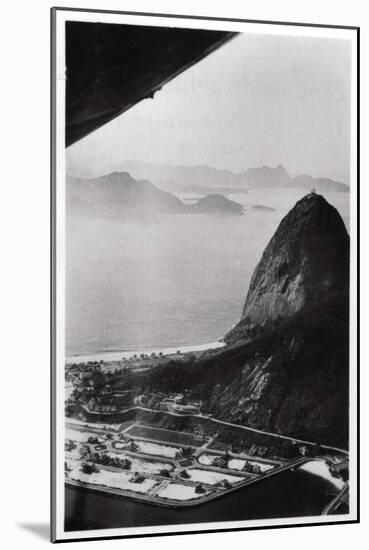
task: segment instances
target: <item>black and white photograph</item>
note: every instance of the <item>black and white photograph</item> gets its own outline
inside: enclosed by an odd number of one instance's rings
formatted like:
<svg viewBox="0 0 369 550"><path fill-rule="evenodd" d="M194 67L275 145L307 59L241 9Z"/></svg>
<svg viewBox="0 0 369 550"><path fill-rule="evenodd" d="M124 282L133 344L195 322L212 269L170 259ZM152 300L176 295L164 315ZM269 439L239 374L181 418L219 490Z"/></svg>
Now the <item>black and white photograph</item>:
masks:
<svg viewBox="0 0 369 550"><path fill-rule="evenodd" d="M52 222L53 226L52 437L52 541L355 522L358 518L357 216L359 188L357 138L358 29L354 27L224 19L52 8Z"/></svg>

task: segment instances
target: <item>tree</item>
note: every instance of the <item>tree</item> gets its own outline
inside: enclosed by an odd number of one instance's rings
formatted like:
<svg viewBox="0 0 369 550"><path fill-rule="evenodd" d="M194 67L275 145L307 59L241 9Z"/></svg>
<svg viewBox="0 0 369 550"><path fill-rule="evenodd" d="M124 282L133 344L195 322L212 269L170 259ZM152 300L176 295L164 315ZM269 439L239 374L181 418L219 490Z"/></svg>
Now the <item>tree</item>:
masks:
<svg viewBox="0 0 369 550"><path fill-rule="evenodd" d="M89 464L91 463L84 462L81 467L81 471L85 474L91 475L93 473L98 472L98 470L94 464Z"/></svg>
<svg viewBox="0 0 369 550"><path fill-rule="evenodd" d="M145 479L145 477L138 472L135 472L134 476L130 479L131 482L136 483L142 483Z"/></svg>
<svg viewBox="0 0 369 550"><path fill-rule="evenodd" d="M227 459L225 456L218 456L214 459L213 464L215 466L221 468L226 468L228 460Z"/></svg>
<svg viewBox="0 0 369 550"><path fill-rule="evenodd" d="M159 471L159 475L163 477L170 478L171 476L171 475L168 469L163 469Z"/></svg>
<svg viewBox="0 0 369 550"><path fill-rule="evenodd" d="M128 443L127 449L132 452L136 452L138 449L138 445L132 440Z"/></svg>
<svg viewBox="0 0 369 550"><path fill-rule="evenodd" d="M320 443L318 442L317 441L314 445L313 450L313 456L317 456L321 454L322 452L322 448Z"/></svg>
<svg viewBox="0 0 369 550"><path fill-rule="evenodd" d="M192 457L192 456L194 452L193 448L189 446L188 446L181 448L182 454L182 455L184 458L188 458Z"/></svg>
<svg viewBox="0 0 369 550"><path fill-rule="evenodd" d="M195 493L200 494L202 494L206 493L206 489L204 488L202 483L200 483L196 486L195 491Z"/></svg>
<svg viewBox="0 0 369 550"><path fill-rule="evenodd" d="M122 459L118 462L120 462L120 467L127 470L130 470L132 465L131 461L128 459Z"/></svg>
<svg viewBox="0 0 369 550"><path fill-rule="evenodd" d="M229 483L228 479L223 479L221 482L221 484L224 489L228 489L232 488L232 486L230 482Z"/></svg>

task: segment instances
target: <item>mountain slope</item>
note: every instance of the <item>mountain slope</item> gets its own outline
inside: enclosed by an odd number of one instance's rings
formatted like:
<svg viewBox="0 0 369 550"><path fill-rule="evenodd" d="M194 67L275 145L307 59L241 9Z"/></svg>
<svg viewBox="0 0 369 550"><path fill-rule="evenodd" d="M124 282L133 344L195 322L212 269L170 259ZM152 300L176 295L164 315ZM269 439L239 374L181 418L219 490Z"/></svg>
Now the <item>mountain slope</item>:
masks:
<svg viewBox="0 0 369 550"><path fill-rule="evenodd" d="M348 294L344 292L329 292L320 304L305 307L298 313L275 326L261 337L254 340L238 375L232 382L223 388L221 395L213 394L209 404L214 413L259 427L265 426L272 431L323 442L346 446L348 427L348 363L349 359Z"/></svg>
<svg viewBox="0 0 369 550"><path fill-rule="evenodd" d="M146 180L136 180L126 172L115 172L98 178L88 179L67 178L66 192L67 210L69 214L87 215L113 219L139 218L156 214L171 214L182 213L185 209L185 205L175 196L157 188L150 182Z"/></svg>
<svg viewBox="0 0 369 550"><path fill-rule="evenodd" d="M282 221L255 270L246 301L241 322L224 338L228 344L225 349L207 354L183 368L183 362L173 363L152 372L147 379L147 386L167 392L178 391L203 401L203 410L218 418L264 430L331 445L348 447L349 335L349 239L342 220L336 210L321 196L309 195L297 203Z"/></svg>
<svg viewBox="0 0 369 550"><path fill-rule="evenodd" d="M208 355L183 368L183 363L171 364L150 374L149 387L166 392L184 392L191 398L203 401L203 410L217 418L267 431L346 448L348 444L349 336L349 311L348 292L329 292L321 303L305 307L298 313L267 328L257 337L247 343L239 343Z"/></svg>

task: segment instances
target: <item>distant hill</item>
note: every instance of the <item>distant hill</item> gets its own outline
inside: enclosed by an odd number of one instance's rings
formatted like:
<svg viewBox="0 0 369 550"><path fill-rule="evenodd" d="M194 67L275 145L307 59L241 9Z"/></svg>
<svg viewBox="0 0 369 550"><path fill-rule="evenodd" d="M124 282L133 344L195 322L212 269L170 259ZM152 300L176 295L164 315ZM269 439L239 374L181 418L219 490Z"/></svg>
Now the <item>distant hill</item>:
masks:
<svg viewBox="0 0 369 550"><path fill-rule="evenodd" d="M225 215L243 215L243 207L238 202L232 201L221 195L217 194L211 194L199 200L199 201L194 204L188 206L188 210L194 213L212 214Z"/></svg>
<svg viewBox="0 0 369 550"><path fill-rule="evenodd" d="M256 204L258 205L252 205L252 209L263 211L274 212L275 210L274 208L262 205Z"/></svg>
<svg viewBox="0 0 369 550"><path fill-rule="evenodd" d="M92 179L87 179L67 177L66 194L67 216L72 216L129 220L146 220L153 216L163 214L203 214L242 215L243 211L242 205L230 200L219 194L211 194L200 199L194 204L186 205L177 197L170 193L159 189L149 181L144 179L136 180L127 172L114 172L105 176Z"/></svg>
<svg viewBox="0 0 369 550"><path fill-rule="evenodd" d="M227 170L220 170L206 165L190 166L177 166L155 165L149 163L137 161L127 161L119 165L119 169L127 170L134 177L147 179L162 188L174 192L193 192L208 194L213 192L232 193L246 192L250 189L273 188L289 188L304 189L310 191L313 187L318 192L334 191L339 192L349 192L349 187L343 183L327 178L314 178L308 175L299 175L292 178L283 165L279 164L275 167L263 166L249 169L237 174Z"/></svg>
<svg viewBox="0 0 369 550"><path fill-rule="evenodd" d="M216 187L227 188L231 186L240 186L235 180L234 174L227 170L220 170L204 165L192 166L188 167L184 166L176 166L154 165L149 163L137 161L128 161L119 165L119 169L123 169L128 171L136 178L144 178L148 179L164 189L175 191L186 191L204 193L210 193Z"/></svg>
<svg viewBox="0 0 369 550"><path fill-rule="evenodd" d="M246 171L236 175L238 182L245 187L254 188L281 187L285 187L291 185L291 177L283 166L280 163L277 167L273 168L266 166L255 168L251 168Z"/></svg>
<svg viewBox="0 0 369 550"><path fill-rule="evenodd" d="M147 180L136 180L126 172L114 172L105 176L92 179L84 179L68 177L66 186L67 210L68 214L88 215L97 217L114 219L119 218L124 219L131 218L135 219L156 214L173 214L182 213L185 209L185 205L175 196L159 189Z"/></svg>
<svg viewBox="0 0 369 550"><path fill-rule="evenodd" d="M300 175L292 178L292 186L309 190L313 188L318 192L322 193L331 191L340 192L349 192L349 187L346 185L337 181L327 178L313 178L308 175Z"/></svg>

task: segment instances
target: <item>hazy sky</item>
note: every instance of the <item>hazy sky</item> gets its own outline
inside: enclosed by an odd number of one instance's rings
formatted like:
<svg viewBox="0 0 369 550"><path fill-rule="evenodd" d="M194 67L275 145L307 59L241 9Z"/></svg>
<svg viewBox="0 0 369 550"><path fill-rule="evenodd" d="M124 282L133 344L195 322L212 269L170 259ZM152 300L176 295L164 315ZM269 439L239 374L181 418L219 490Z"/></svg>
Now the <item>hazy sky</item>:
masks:
<svg viewBox="0 0 369 550"><path fill-rule="evenodd" d="M152 98L143 101L119 117L70 147L67 152L67 162L70 171L76 175L95 176L112 171L116 164L128 160L141 160L156 164L183 165L205 164L238 172L257 166L283 164L292 175L307 173L313 176L331 177L349 184L350 158L350 41L333 39L242 34L170 82Z"/></svg>

